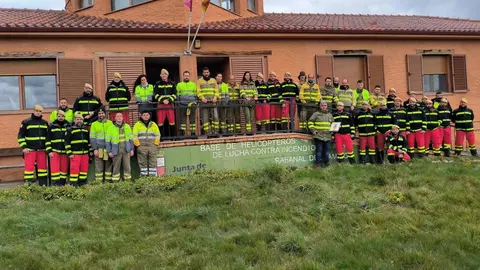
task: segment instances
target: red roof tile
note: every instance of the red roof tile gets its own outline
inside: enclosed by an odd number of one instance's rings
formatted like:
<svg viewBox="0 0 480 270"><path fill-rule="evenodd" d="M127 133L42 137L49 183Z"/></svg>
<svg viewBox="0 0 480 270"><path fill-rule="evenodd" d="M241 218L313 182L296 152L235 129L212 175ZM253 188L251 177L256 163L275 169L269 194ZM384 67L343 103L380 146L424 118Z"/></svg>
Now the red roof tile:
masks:
<svg viewBox="0 0 480 270"><path fill-rule="evenodd" d="M206 23L202 27L202 33L298 33L363 33L386 34L390 33L397 34L455 34L480 35L480 21L424 16L370 15L324 14L289 14L267 13L262 16ZM0 32L126 32L142 32L151 33L174 32L186 32L186 25L121 20L79 15L65 11L47 10L12 9L0 9Z"/></svg>

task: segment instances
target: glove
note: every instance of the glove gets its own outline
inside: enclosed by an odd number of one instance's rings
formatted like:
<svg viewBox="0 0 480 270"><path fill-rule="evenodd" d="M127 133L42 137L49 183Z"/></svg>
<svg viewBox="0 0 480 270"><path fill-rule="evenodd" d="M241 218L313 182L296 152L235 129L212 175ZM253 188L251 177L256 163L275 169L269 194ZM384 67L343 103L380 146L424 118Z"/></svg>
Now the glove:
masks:
<svg viewBox="0 0 480 270"><path fill-rule="evenodd" d="M160 140L159 139L155 139L154 141L154 145L159 146L160 144Z"/></svg>
<svg viewBox="0 0 480 270"><path fill-rule="evenodd" d="M134 146L138 147L139 145L140 147L140 143L138 139L135 139L133 142Z"/></svg>

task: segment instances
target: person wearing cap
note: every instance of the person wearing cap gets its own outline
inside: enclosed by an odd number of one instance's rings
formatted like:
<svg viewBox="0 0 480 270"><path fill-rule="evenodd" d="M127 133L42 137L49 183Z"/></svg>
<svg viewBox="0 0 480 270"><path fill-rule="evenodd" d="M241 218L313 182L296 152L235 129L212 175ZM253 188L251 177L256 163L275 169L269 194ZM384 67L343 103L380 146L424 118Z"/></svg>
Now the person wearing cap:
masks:
<svg viewBox="0 0 480 270"><path fill-rule="evenodd" d="M124 122L122 113L117 113L115 117L115 121L112 125L108 127L106 139L106 146L109 157L112 158L113 167L112 180L114 182L119 182L121 174L121 168L123 168L123 177L125 181L131 180L131 170L130 159L134 154L133 136L131 126Z"/></svg>
<svg viewBox="0 0 480 270"><path fill-rule="evenodd" d="M175 85L169 78L169 73L166 69L162 69L160 74L161 80L155 83L154 90L154 101L158 102L157 109L157 123L164 137L172 137L176 136L175 125L175 116L174 103L176 99L176 89ZM168 123L168 127L164 127L166 119Z"/></svg>
<svg viewBox="0 0 480 270"><path fill-rule="evenodd" d="M387 107L386 100L381 100L379 105L380 105L378 112L374 114L375 120L376 135L377 153L377 161L379 164L383 164L385 159L385 140L392 127L395 122L394 116Z"/></svg>
<svg viewBox="0 0 480 270"><path fill-rule="evenodd" d="M353 148L353 142L352 142L355 137L355 125L353 116L348 112L344 111L344 104L341 102L337 102L336 106L336 110L333 115L333 122L337 122L341 124L339 130L334 133L335 145L336 143L337 159L338 163L342 163L345 159L344 146L346 149L348 160L350 164L355 164L355 156Z"/></svg>
<svg viewBox="0 0 480 270"><path fill-rule="evenodd" d="M242 100L243 105L244 103L243 110L245 115L246 129L247 133L252 131L252 124L253 120L255 103L258 99L258 94L256 86L252 76L250 72L246 71L244 74L242 79L240 83L241 92L240 93L240 97Z"/></svg>
<svg viewBox="0 0 480 270"><path fill-rule="evenodd" d="M115 119L116 113L120 112L128 123L129 115L128 110L129 106L128 104L131 99L131 94L128 88L122 79L121 74L116 71L113 75L113 79L109 84L105 93L105 99L109 105L109 119L111 120Z"/></svg>
<svg viewBox="0 0 480 270"><path fill-rule="evenodd" d="M381 92L381 87L380 85L376 85L374 89L374 93L371 95L370 96L370 103L372 110L373 113L377 113L380 107L382 102L385 101L386 103L386 99L385 97Z"/></svg>
<svg viewBox="0 0 480 270"><path fill-rule="evenodd" d="M202 76L197 82L197 90L198 98L201 102L201 110L201 114L202 122L204 133L213 136L217 136L219 129L219 122L218 111L216 106L217 102L220 98L220 94L219 90L218 85L215 79L210 77L210 71L208 67L204 67L202 71Z"/></svg>
<svg viewBox="0 0 480 270"><path fill-rule="evenodd" d="M456 134L455 143L455 154L460 155L463 149L463 144L466 137L472 157L473 156L477 156L477 149L475 143L475 134L473 122L474 120L474 111L467 107L467 98L461 98L459 108L453 111L452 116L452 121L455 125Z"/></svg>
<svg viewBox="0 0 480 270"><path fill-rule="evenodd" d="M240 99L240 91L241 93L240 85L236 81L235 75L230 75L229 81L227 87L228 85L229 99L229 106L227 110L227 126L228 132L233 133L241 133L241 122Z"/></svg>
<svg viewBox="0 0 480 270"><path fill-rule="evenodd" d="M50 125L48 129L46 143L46 150L50 158L50 162L51 184L55 186L62 186L66 184L68 174L69 160L65 146L65 139L67 130L70 125L66 118L66 113L62 110L58 110L56 115L57 119L54 120Z"/></svg>
<svg viewBox="0 0 480 270"><path fill-rule="evenodd" d="M281 130L285 131L290 129L290 123L295 120L290 116L295 115L297 108L296 103L296 99L299 93L298 85L294 83L290 72L286 72L284 75L284 82L281 83L280 88L280 93L282 106L281 121ZM289 109L293 106L293 110Z"/></svg>
<svg viewBox="0 0 480 270"><path fill-rule="evenodd" d="M335 88L333 86L332 78L330 77L326 77L324 86L320 88L320 90L321 100L326 102L328 106L328 111L332 113L333 103L334 103L338 101L338 99L335 92Z"/></svg>
<svg viewBox="0 0 480 270"><path fill-rule="evenodd" d="M282 105L280 104L281 96L280 87L281 83L279 81L275 72L271 71L269 74L269 78L267 82L268 92L270 96L268 101L270 105L270 130L272 131L281 130L282 109Z"/></svg>
<svg viewBox="0 0 480 270"><path fill-rule="evenodd" d="M270 105L268 102L270 98L269 88L267 84L264 80L264 77L262 73L258 73L255 83L257 88L258 95L258 99L257 104L255 108L256 118L257 130L264 132L269 129L270 119Z"/></svg>
<svg viewBox="0 0 480 270"><path fill-rule="evenodd" d="M394 88L390 88L389 91L389 93L387 97L387 105L388 109L392 109L394 106L395 98L397 98L396 91L396 89Z"/></svg>
<svg viewBox="0 0 480 270"><path fill-rule="evenodd" d="M325 167L329 165L329 160L331 144L332 134L330 131L330 128L333 121L333 116L328 110L328 106L327 102L323 101L320 104L320 110L316 112L312 115L308 121L308 127L313 136L315 148L315 154L316 158L315 165L317 167Z"/></svg>
<svg viewBox="0 0 480 270"><path fill-rule="evenodd" d="M408 107L406 109L406 124L407 128L406 130L408 146L408 152L411 158L414 158L415 150L415 144L417 147L418 157L422 158L425 153L425 139L426 123L424 111L420 109L415 98L410 98Z"/></svg>
<svg viewBox="0 0 480 270"><path fill-rule="evenodd" d="M442 150L444 153L445 157L450 157L450 153L452 141L451 130L451 126L452 110L449 108L447 99L443 98L440 103L440 106L437 108L439 120L441 121L440 129L440 138L442 146Z"/></svg>
<svg viewBox="0 0 480 270"><path fill-rule="evenodd" d="M73 112L76 116L76 114L80 114L84 117L84 121L87 128L95 121L97 120L97 113L100 107L103 105L99 97L93 95L93 90L92 85L86 83L84 87L84 91L82 96L78 97L75 102L73 108Z"/></svg>
<svg viewBox="0 0 480 270"><path fill-rule="evenodd" d="M59 111L63 111L65 116L64 118L67 122L71 123L73 120L73 110L69 108L68 104L68 100L65 98L61 98L59 101L59 105L58 109L53 111L50 116L50 121L51 123L57 120L57 114Z"/></svg>
<svg viewBox="0 0 480 270"><path fill-rule="evenodd" d="M348 79L344 79L343 78L342 83L339 87L335 89L335 94L338 99L338 102L340 102L344 104L344 108L343 110L348 113L352 113L355 105L354 90L352 90L348 84Z"/></svg>
<svg viewBox="0 0 480 270"><path fill-rule="evenodd" d="M433 102L431 100L427 100L425 103L426 106L424 111L425 115L426 124L425 141L425 145L426 147L431 144L433 148L433 152L435 156L440 156L441 152L441 141L440 126L442 121L440 120L438 112L433 106ZM426 155L428 156L430 151L426 149Z"/></svg>
<svg viewBox="0 0 480 270"><path fill-rule="evenodd" d="M44 120L42 115L43 107L35 104L33 112L30 117L22 121L18 132L17 141L22 149L24 160L24 180L28 183L35 183L35 163L38 170L37 174L37 179L40 186L44 186L48 185L47 175L48 177L47 168L47 163L46 142L48 130L48 122Z"/></svg>
<svg viewBox="0 0 480 270"><path fill-rule="evenodd" d="M388 159L391 164L396 163L404 161L410 161L411 159L407 152L407 140L404 136L400 134L400 129L398 125L393 125L391 131L386 139L387 149L387 153Z"/></svg>
<svg viewBox="0 0 480 270"><path fill-rule="evenodd" d="M106 147L107 130L113 125L113 122L106 117L106 110L103 105L98 112L98 120L92 123L90 130L90 140L91 146L94 152L95 172L95 181L100 182L112 182L112 162L108 155Z"/></svg>
<svg viewBox="0 0 480 270"><path fill-rule="evenodd" d="M139 112L146 110L150 112L151 116L154 109L154 107L152 103L153 101L153 97L154 87L152 84L148 83L147 76L143 74L139 76L135 82L134 87L134 91L136 103L138 104L138 108Z"/></svg>
<svg viewBox="0 0 480 270"><path fill-rule="evenodd" d="M196 83L190 80L191 73L187 70L183 72L183 81L177 84L176 88L179 105L180 129L182 135L185 136L188 128L191 135L195 135L196 131L196 124L195 120L197 99L197 87ZM188 118L188 122L189 126L187 126L187 116Z"/></svg>
<svg viewBox="0 0 480 270"><path fill-rule="evenodd" d="M367 145L368 149L369 162L372 164L376 163L376 156L375 137L376 133L375 126L375 120L374 116L371 111L369 103L367 100L363 100L361 109L358 112L355 117L355 125L358 131L359 139L359 149L360 153L359 162L363 164L367 163Z"/></svg>
<svg viewBox="0 0 480 270"><path fill-rule="evenodd" d="M357 105L358 104L363 107L363 102L366 101L369 105L370 103L370 94L368 90L364 88L364 81L362 80L358 80L357 82L357 86L354 92L354 97L355 103L353 104ZM357 111L362 109L358 107Z"/></svg>
<svg viewBox="0 0 480 270"><path fill-rule="evenodd" d="M405 108L407 108L409 106L409 102L410 98L414 98L416 101L416 97L417 93L413 91L410 91L406 94L408 94L408 98L404 101L403 106ZM417 105L419 105L418 102Z"/></svg>
<svg viewBox="0 0 480 270"><path fill-rule="evenodd" d="M443 93L439 91L440 92L436 92L435 98L432 99L433 105L433 106L436 110L440 106L442 101L442 100L446 98L443 98L442 95ZM450 104L447 99L447 106L450 111L452 111L452 108Z"/></svg>
<svg viewBox="0 0 480 270"><path fill-rule="evenodd" d="M394 123L399 126L400 132L402 136L406 138L406 111L404 107L402 107L402 102L401 98L397 97L394 100L394 107L390 109L394 119Z"/></svg>
<svg viewBox="0 0 480 270"><path fill-rule="evenodd" d="M141 176L157 176L157 149L160 144L160 132L157 124L151 121L151 117L148 111L141 112L141 117L133 127L133 143L136 148L137 146L137 158Z"/></svg>
<svg viewBox="0 0 480 270"><path fill-rule="evenodd" d="M307 82L302 85L299 92L299 99L301 103L300 122L300 129L304 131L308 131L307 123L309 118L317 111L318 105L321 99L320 88L318 84L315 82L315 74L309 73Z"/></svg>
<svg viewBox="0 0 480 270"><path fill-rule="evenodd" d="M228 111L229 97L228 84L224 82L223 81L223 75L220 71L216 76L215 78L217 82L218 87L220 94L220 105L218 109L220 121L220 129L223 135L227 134L227 115Z"/></svg>
<svg viewBox="0 0 480 270"><path fill-rule="evenodd" d="M89 156L91 152L91 147L89 137L89 132L87 128L84 124L84 120L82 114L76 114L74 122L67 130L65 138L65 142L67 154L70 159L70 173L69 182L74 186L81 186L87 184L87 178L89 167Z"/></svg>

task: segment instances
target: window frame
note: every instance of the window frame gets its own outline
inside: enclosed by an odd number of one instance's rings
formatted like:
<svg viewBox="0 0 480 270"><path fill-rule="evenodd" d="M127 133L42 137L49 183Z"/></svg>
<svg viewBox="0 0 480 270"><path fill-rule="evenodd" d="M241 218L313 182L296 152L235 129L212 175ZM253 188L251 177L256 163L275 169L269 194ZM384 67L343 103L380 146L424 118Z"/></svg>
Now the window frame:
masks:
<svg viewBox="0 0 480 270"><path fill-rule="evenodd" d="M436 94L436 92L440 91L444 94L446 94L453 93L449 91L449 74L441 73L438 74L425 74L423 75L424 77L424 88L423 93L426 95ZM432 89L434 85L434 76L438 76L439 75L443 75L445 76L446 84L446 88L447 86L446 92L444 92L440 90ZM425 79L428 78L430 89L427 90L425 87ZM439 87L441 84L439 80L439 82ZM427 77L425 77L425 76L429 76Z"/></svg>
<svg viewBox="0 0 480 270"><path fill-rule="evenodd" d="M257 13L258 11L258 1L256 0L247 0L247 10L248 10L252 12ZM250 7L250 3L253 3L254 9L251 9Z"/></svg>
<svg viewBox="0 0 480 270"><path fill-rule="evenodd" d="M129 5L127 7L123 7L118 9L114 9L114 1L117 1L115 0L110 0L110 8L111 12L114 12L125 9L140 5L150 2L155 1L153 0L145 0L145 1L140 3L134 4L133 3L134 0L127 0L129 1Z"/></svg>
<svg viewBox="0 0 480 270"><path fill-rule="evenodd" d="M453 78L452 61L451 57L453 56L449 53L422 53L422 63L423 69L422 73L423 81L424 82L426 74L427 75L446 75L447 91L441 93L445 94L451 94L455 93L454 87L453 84ZM426 57L443 57L446 62L446 69L447 67L446 73L425 73L425 65L424 67ZM423 90L422 94L427 95L435 95L436 91L431 92L427 92L425 88L425 84L423 82ZM430 78L430 83L434 82L433 81L433 77L431 80Z"/></svg>
<svg viewBox="0 0 480 270"><path fill-rule="evenodd" d="M237 0L217 0L220 2L218 3L214 2L216 1L211 1L210 3L225 10L233 13L237 13ZM229 9L226 8L222 6L222 5L224 1L226 1L230 2L233 6L233 10Z"/></svg>
<svg viewBox="0 0 480 270"><path fill-rule="evenodd" d="M78 8L80 9L84 9L88 8L93 7L94 3L94 0L79 0L78 3ZM84 6L82 5L84 1L88 2L92 2L90 3L92 4Z"/></svg>

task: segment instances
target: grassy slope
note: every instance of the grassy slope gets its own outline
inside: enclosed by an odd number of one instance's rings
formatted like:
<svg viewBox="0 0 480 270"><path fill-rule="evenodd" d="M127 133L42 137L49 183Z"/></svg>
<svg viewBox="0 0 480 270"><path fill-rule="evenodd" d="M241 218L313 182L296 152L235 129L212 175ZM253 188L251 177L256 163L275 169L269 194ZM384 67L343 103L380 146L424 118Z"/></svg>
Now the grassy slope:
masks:
<svg viewBox="0 0 480 270"><path fill-rule="evenodd" d="M203 174L189 177L173 191L160 191L152 185L142 189L130 185L90 187L88 192L81 191L87 197L78 200L64 199L47 201L30 196L25 200L6 198L0 199L0 269L14 268L35 269L59 268L64 269L153 269L166 268L189 269L246 269L393 269L476 269L480 264L480 166L467 163L437 164L420 162L412 164L396 166L332 167L325 170L301 170L291 173L284 169L271 168L249 175L239 172L224 174ZM387 192L402 192L401 204L393 204Z"/></svg>

